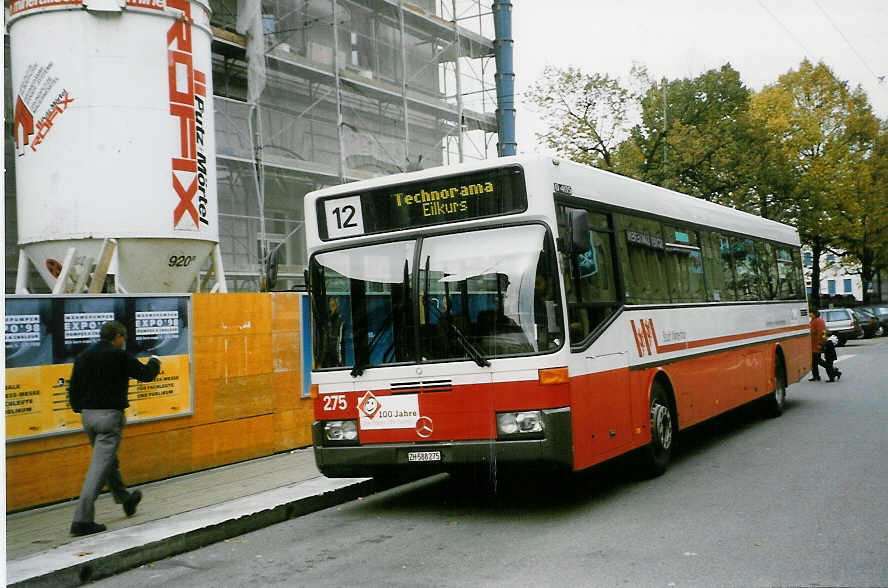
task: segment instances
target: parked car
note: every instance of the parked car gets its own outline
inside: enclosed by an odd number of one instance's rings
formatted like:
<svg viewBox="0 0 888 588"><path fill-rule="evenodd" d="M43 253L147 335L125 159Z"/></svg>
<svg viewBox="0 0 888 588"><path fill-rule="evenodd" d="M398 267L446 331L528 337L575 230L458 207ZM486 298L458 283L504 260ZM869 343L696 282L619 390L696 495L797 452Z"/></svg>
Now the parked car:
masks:
<svg viewBox="0 0 888 588"><path fill-rule="evenodd" d="M835 335L838 341L838 346L843 346L850 339L862 338L864 334L853 313L850 309L844 308L821 309L821 317L825 322L827 330L831 335Z"/></svg>
<svg viewBox="0 0 888 588"><path fill-rule="evenodd" d="M852 312L855 316L856 320L863 330L863 338L872 338L876 333L880 326L878 318L871 312L862 308L852 308Z"/></svg>
<svg viewBox="0 0 888 588"><path fill-rule="evenodd" d="M888 336L888 305L869 305L871 306L860 307L871 312L879 319L880 324L876 334L879 336Z"/></svg>

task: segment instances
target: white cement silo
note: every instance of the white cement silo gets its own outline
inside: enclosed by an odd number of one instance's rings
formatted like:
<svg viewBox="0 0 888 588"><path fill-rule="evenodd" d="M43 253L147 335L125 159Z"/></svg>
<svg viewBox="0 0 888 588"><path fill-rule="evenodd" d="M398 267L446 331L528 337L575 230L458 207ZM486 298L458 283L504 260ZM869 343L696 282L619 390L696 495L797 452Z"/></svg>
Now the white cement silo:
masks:
<svg viewBox="0 0 888 588"><path fill-rule="evenodd" d="M211 69L209 5L203 0L12 0L9 24L16 164L19 242L27 256L54 291L71 292L102 273L101 252L123 292L185 292L193 290L201 267L211 257L215 276L223 290L224 280L218 248L218 219Z"/></svg>

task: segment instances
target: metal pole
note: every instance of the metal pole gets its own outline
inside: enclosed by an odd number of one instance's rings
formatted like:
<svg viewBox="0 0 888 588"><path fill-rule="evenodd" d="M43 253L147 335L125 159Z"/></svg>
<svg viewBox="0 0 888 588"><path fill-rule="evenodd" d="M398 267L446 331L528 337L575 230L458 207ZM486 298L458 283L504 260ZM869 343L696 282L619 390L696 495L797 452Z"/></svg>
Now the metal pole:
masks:
<svg viewBox="0 0 888 588"><path fill-rule="evenodd" d="M663 81L663 108L664 126L663 133L664 135L663 140L664 144L663 149L664 153L663 160L663 168L664 182L665 182L667 159L667 88L666 79L664 76Z"/></svg>
<svg viewBox="0 0 888 588"><path fill-rule="evenodd" d="M258 235L261 239L263 252L267 249L266 223L264 213L265 204L264 199L265 194L264 171L264 166L262 162L263 152L263 136L261 112L260 108L258 104L253 104L257 122L257 129L256 136L257 145L255 153L257 186L257 196L259 212L259 226ZM267 267L267 259L259 259L260 271L260 275L264 274Z"/></svg>
<svg viewBox="0 0 888 588"><path fill-rule="evenodd" d="M220 245L216 243L213 248L212 257L212 270L217 281L212 289L212 293L227 293L227 285L224 272Z"/></svg>
<svg viewBox="0 0 888 588"><path fill-rule="evenodd" d="M401 49L401 66L402 64L401 80L402 100L404 119L404 131L405 157L409 163L410 150L409 137L409 117L407 95L407 55L403 1L399 0L398 7Z"/></svg>
<svg viewBox="0 0 888 588"><path fill-rule="evenodd" d="M513 64L513 42L511 32L511 15L512 5L509 0L495 0L493 7L495 31L495 38L494 43L497 71L495 75L497 83L497 117L499 136L498 152L500 156L516 155L517 151L517 145L515 131L515 109L514 82L515 76Z"/></svg>
<svg viewBox="0 0 888 588"><path fill-rule="evenodd" d="M15 294L25 294L29 293L27 288L28 282L29 261L25 253L23 247L20 251Z"/></svg>
<svg viewBox="0 0 888 588"><path fill-rule="evenodd" d="M63 262L62 269L52 290L52 294L58 295L65 292L66 282L72 266L76 248L69 247Z"/></svg>
<svg viewBox="0 0 888 588"><path fill-rule="evenodd" d="M343 135L342 131L343 125L341 83L338 59L339 50L338 45L339 36L338 30L337 4L336 0L331 0L333 25L333 41L334 45L333 52L333 65L335 78L337 111L337 134L339 149L339 177L340 183L345 183L345 171L346 167Z"/></svg>
<svg viewBox="0 0 888 588"><path fill-rule="evenodd" d="M496 119L499 129L499 143L497 151L501 157L507 155L515 155L518 150L518 144L515 140L515 69L512 63L512 3L508 0L496 0L493 4L493 23L495 31L493 46L496 57Z"/></svg>
<svg viewBox="0 0 888 588"><path fill-rule="evenodd" d="M101 293L107 273L113 257L113 255L118 243L116 239L110 238L106 238L103 243L96 265L92 281L88 290L89 293Z"/></svg>
<svg viewBox="0 0 888 588"><path fill-rule="evenodd" d="M461 78L460 56L461 52L461 47L457 14L456 0L452 0L453 20L456 50L455 53L455 66L457 110L458 118L457 124L458 152L460 164L464 161L463 128L463 108Z"/></svg>

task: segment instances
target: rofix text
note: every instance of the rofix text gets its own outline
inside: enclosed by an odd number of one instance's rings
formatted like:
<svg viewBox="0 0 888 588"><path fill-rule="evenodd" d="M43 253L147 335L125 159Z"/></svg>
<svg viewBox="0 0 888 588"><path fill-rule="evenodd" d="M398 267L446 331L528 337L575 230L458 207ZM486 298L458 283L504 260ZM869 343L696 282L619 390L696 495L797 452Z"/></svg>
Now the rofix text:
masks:
<svg viewBox="0 0 888 588"><path fill-rule="evenodd" d="M198 230L201 224L209 225L207 205L207 170L204 143L204 117L206 113L206 78L204 73L193 68L192 25L189 0L169 0L166 6L182 12L182 17L174 22L167 32L169 98L170 114L179 120L179 157L172 157L172 186L178 200L173 212L173 229ZM187 213L194 226L183 223ZM194 198L200 192L196 207Z"/></svg>
<svg viewBox="0 0 888 588"><path fill-rule="evenodd" d="M35 124L37 131L31 145L31 149L36 151L38 146L45 138L51 129L55 118L67 110L69 104L75 100L69 97L67 90L63 90L52 102L44 117Z"/></svg>
<svg viewBox="0 0 888 588"><path fill-rule="evenodd" d="M397 207L412 206L420 206L424 217L435 216L468 211L468 198L474 196L479 196L495 192L495 185L491 182L445 187L440 189L427 191L423 189L414 194L396 193L392 195Z"/></svg>

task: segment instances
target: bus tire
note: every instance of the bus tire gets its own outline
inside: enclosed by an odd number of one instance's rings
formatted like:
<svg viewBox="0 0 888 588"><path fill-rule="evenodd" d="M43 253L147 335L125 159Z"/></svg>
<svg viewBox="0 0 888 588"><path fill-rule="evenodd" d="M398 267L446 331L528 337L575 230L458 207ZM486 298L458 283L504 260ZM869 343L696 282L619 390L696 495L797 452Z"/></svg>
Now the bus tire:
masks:
<svg viewBox="0 0 888 588"><path fill-rule="evenodd" d="M786 372L783 359L781 355L775 356L775 390L765 397L765 413L768 418L775 418L781 416L785 408L786 388Z"/></svg>
<svg viewBox="0 0 888 588"><path fill-rule="evenodd" d="M651 439L648 445L644 447L641 453L643 469L649 478L657 477L665 472L670 461L675 440L676 425L675 412L672 403L664 385L659 381L655 381L651 388L650 399L650 425Z"/></svg>

